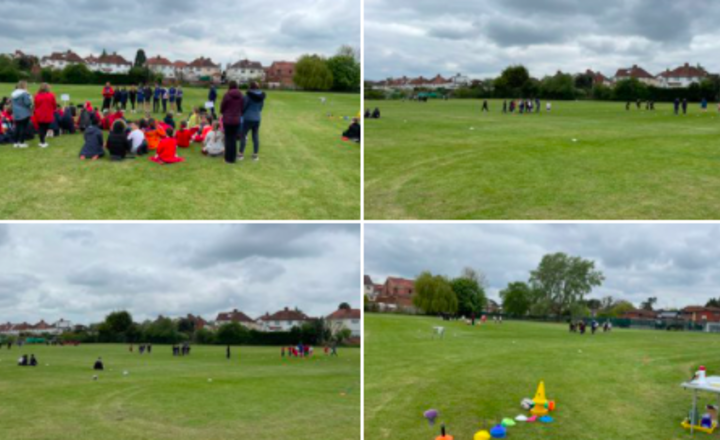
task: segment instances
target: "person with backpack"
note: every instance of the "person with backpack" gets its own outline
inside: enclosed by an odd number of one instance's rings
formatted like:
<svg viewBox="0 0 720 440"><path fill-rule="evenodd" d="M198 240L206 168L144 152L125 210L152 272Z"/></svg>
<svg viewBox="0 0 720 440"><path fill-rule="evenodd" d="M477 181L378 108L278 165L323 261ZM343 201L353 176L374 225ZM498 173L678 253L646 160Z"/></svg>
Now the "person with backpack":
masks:
<svg viewBox="0 0 720 440"><path fill-rule="evenodd" d="M57 103L55 95L50 92L50 87L47 83L43 83L35 97L34 106L34 116L38 126L40 142L39 146L42 148L46 148L49 146L46 140L49 128L55 119L55 112L57 108Z"/></svg>
<svg viewBox="0 0 720 440"><path fill-rule="evenodd" d="M18 83L15 91L11 94L12 106L12 114L15 127L15 131L14 148L27 148L28 146L25 142L32 113L33 100L27 90L27 82L23 80Z"/></svg>

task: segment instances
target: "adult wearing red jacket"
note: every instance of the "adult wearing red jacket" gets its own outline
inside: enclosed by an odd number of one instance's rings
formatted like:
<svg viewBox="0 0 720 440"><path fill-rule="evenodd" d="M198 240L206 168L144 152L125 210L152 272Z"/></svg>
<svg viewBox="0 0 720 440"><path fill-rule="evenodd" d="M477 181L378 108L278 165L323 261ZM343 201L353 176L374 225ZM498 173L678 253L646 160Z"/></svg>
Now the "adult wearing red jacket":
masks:
<svg viewBox="0 0 720 440"><path fill-rule="evenodd" d="M38 129L40 140L40 148L46 148L49 146L46 141L47 133L51 124L55 118L55 112L57 108L57 103L55 95L50 91L50 87L47 83L43 83L34 99L34 116L35 120L38 125Z"/></svg>
<svg viewBox="0 0 720 440"><path fill-rule="evenodd" d="M103 105L102 110L110 109L113 97L115 92L113 88L112 87L110 82L107 82L104 88L102 93L103 97Z"/></svg>

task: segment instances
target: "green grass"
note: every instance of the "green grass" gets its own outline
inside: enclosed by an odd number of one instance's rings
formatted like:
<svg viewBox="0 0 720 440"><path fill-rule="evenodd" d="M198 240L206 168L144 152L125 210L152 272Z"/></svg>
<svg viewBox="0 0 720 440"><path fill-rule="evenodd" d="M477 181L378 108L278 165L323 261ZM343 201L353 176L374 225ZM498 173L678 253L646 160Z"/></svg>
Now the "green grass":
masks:
<svg viewBox="0 0 720 440"><path fill-rule="evenodd" d="M625 103L554 102L552 114L530 115L502 115L500 101L491 102L492 113L481 114L480 100L420 103L404 102L366 102L369 107L381 106L383 120L367 122L365 129L365 218L370 219L478 219L513 220L719 219L720 208L715 196L720 190L720 117L714 109L704 114L693 104L687 117L674 117L671 104L658 104L655 112L637 111L625 112Z"/></svg>
<svg viewBox="0 0 720 440"><path fill-rule="evenodd" d="M187 161L178 165L160 166L145 158L116 164L107 160L83 163L77 159L82 143L81 135L49 139L51 148L39 150L37 137L26 150L14 150L11 145L0 145L0 219L46 220L146 220L355 220L360 218L360 149L356 144L341 142L341 134L350 122L325 117L328 112L344 116L355 116L360 108L360 96L328 94L328 105L321 106L318 94L269 91L261 133L260 163L246 161L235 166L227 166L224 161L202 157L198 144L180 153ZM101 86L58 86L52 88L58 99L62 93L69 93L74 104L90 100L96 105L101 104ZM203 89L186 89L183 107L186 112L205 103L207 92ZM0 83L0 96L8 96L14 87ZM38 86L31 85L30 90L34 95Z"/></svg>
<svg viewBox="0 0 720 440"><path fill-rule="evenodd" d="M189 357L172 357L170 346L154 346L152 355L131 354L125 345L84 345L77 347L56 347L34 346L0 350L0 393L4 402L0 406L0 420L4 421L0 438L18 440L135 440L232 439L236 438L309 440L318 438L344 440L360 438L360 354L358 349L340 349L338 358L330 358L321 353L312 359L280 359L280 348L234 347L232 361L225 360L225 347L194 347ZM41 364L35 368L16 366L16 359L23 353L35 353ZM98 381L93 381L92 365L97 356L103 356L107 370L99 373Z"/></svg>
<svg viewBox="0 0 720 440"><path fill-rule="evenodd" d="M425 410L434 408L440 411L439 423L444 422L455 439L471 439L486 420L489 424L525 413L520 406L522 398L533 398L540 379L544 380L548 398L558 402L552 425L524 424L509 429L509 439L595 440L684 439L691 437L680 425L691 406L691 393L679 387L699 365L707 365L710 374L720 374L720 337L716 335L616 329L610 334L584 335L570 334L564 325L511 322L473 327L458 322L444 323L440 319L371 315L365 315L365 438L374 439L412 440L429 439L439 435L439 428L430 428L422 416ZM445 338L432 340L431 328L437 325L446 326ZM717 402L717 397L702 395L701 404Z"/></svg>

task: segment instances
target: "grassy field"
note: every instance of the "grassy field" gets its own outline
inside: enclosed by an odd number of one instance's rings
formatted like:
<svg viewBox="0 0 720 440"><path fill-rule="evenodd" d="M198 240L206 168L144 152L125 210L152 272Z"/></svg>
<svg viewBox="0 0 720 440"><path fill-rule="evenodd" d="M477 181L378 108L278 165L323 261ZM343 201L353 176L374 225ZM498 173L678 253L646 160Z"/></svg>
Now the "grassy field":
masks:
<svg viewBox="0 0 720 440"><path fill-rule="evenodd" d="M318 438L344 440L360 438L360 354L358 349L340 349L337 359L321 354L310 360L280 358L280 348L233 348L233 360L225 360L225 347L194 347L189 357L172 357L170 346L154 346L152 355L131 354L125 345L86 345L78 347L60 347L30 346L0 350L0 394L4 397L0 409L0 420L4 421L0 438L19 440L96 440L231 439L236 438L309 440ZM16 358L25 353L33 353L39 358L39 367L16 367ZM103 356L107 369L94 382L92 366L97 356Z"/></svg>
<svg viewBox="0 0 720 440"><path fill-rule="evenodd" d="M360 149L357 144L341 142L341 134L351 122L340 119L330 119L326 115L356 116L360 107L360 96L327 94L328 103L322 106L318 94L269 91L261 132L260 162L245 161L234 166L225 165L224 161L202 157L198 144L180 153L187 161L178 165L160 166L145 158L117 163L105 160L94 163L83 163L77 159L82 143L81 135L49 139L50 149L40 150L37 137L26 150L16 150L10 145L0 145L0 219L43 220L47 219L72 220L118 219L125 220L195 220L354 220L360 218ZM101 86L58 86L52 88L57 97L68 92L74 104L90 100L96 105L101 104ZM183 107L187 113L194 106L202 106L207 99L207 89L186 89ZM9 96L14 86L0 83L0 96ZM30 85L30 92L35 94L38 86Z"/></svg>
<svg viewBox="0 0 720 440"><path fill-rule="evenodd" d="M503 115L501 101L491 101L491 114L481 114L481 101L457 101L423 103L367 101L367 107L380 106L384 119L367 121L365 129L365 218L370 219L513 219L517 220L640 219L719 219L720 209L715 197L720 190L720 117L715 109L703 114L695 104L684 118L674 116L671 104L658 104L655 112L625 111L625 103L554 102L552 114Z"/></svg>
<svg viewBox="0 0 720 440"><path fill-rule="evenodd" d="M706 365L710 374L720 374L720 337L716 335L616 329L610 334L584 335L570 334L564 325L511 322L474 327L427 318L365 315L365 437L372 439L414 440L435 438L440 429L429 427L422 414L431 407L440 411L439 423L444 422L455 439L469 439L486 423L498 422L503 418L526 414L519 405L523 398L533 398L539 381L544 379L548 398L557 402L558 410L550 414L556 419L552 424L523 424L509 429L509 439L595 440L683 439L691 437L680 425L691 406L691 393L682 389L679 384L689 379L699 365ZM445 339L432 339L432 328L436 325L446 326ZM704 395L700 404L716 403L716 397Z"/></svg>

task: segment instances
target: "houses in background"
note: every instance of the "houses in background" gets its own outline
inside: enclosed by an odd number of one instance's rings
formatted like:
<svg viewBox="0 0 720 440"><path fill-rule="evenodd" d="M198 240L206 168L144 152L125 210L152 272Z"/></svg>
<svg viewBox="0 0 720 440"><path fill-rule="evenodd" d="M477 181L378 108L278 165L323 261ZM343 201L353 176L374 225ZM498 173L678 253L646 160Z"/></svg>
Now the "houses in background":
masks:
<svg viewBox="0 0 720 440"><path fill-rule="evenodd" d="M357 338L361 336L362 329L361 320L361 311L357 309L352 309L340 308L326 317L326 321L334 334L345 329L349 329L352 337Z"/></svg>
<svg viewBox="0 0 720 440"><path fill-rule="evenodd" d="M36 324L30 324L26 322L15 324L10 323L0 324L0 335L16 336L23 335L35 336L46 335L59 335L64 332L72 330L73 327L71 322L64 319L60 319L56 323L50 324L42 320Z"/></svg>
<svg viewBox="0 0 720 440"><path fill-rule="evenodd" d="M401 78L389 78L383 81L372 83L373 87L380 90L390 91L399 90L413 90L417 89L438 90L443 89L448 90L452 90L463 87L469 86L471 82L470 78L461 74L446 78L439 74L432 78L425 78L421 76L417 78L409 78L405 76Z"/></svg>
<svg viewBox="0 0 720 440"><path fill-rule="evenodd" d="M168 81L186 81L192 83L209 82L218 84L224 82L234 80L242 84L247 84L253 81L257 81L264 84L269 88L295 88L294 78L296 62L286 61L276 61L266 68L261 62L245 59L229 64L223 69L223 65L215 62L210 58L202 56L190 62L182 61L172 61L159 54L146 60L146 67L156 74L160 74ZM43 57L40 61L40 67L61 70L71 65L78 64L85 64L91 71L111 74L128 74L134 64L115 52L111 54L105 53L99 56L90 55L84 58L71 50L64 52L55 52L48 56ZM26 55L19 50L9 55L12 59Z"/></svg>

